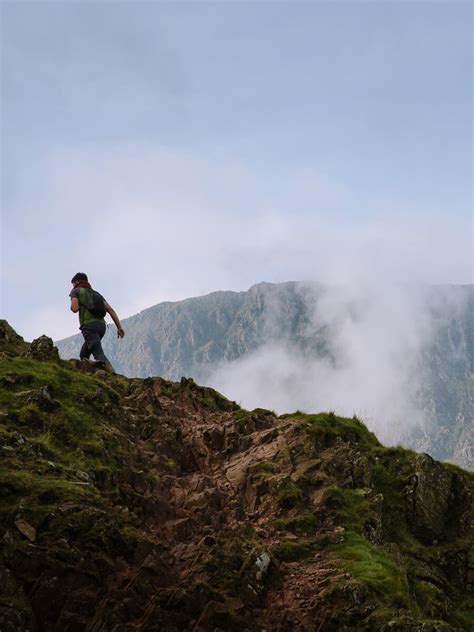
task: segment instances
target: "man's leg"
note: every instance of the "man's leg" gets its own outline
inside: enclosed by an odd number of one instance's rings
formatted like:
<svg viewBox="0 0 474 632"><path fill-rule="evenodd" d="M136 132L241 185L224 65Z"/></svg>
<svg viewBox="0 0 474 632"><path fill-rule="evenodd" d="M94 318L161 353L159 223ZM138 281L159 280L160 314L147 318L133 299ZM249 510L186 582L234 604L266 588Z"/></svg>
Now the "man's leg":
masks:
<svg viewBox="0 0 474 632"><path fill-rule="evenodd" d="M88 358L92 352L92 354L97 362L98 361L110 364L102 348L101 340L105 334L106 330L105 322L95 321L82 327L82 331L85 341L83 348L87 346L88 354Z"/></svg>
<svg viewBox="0 0 474 632"><path fill-rule="evenodd" d="M88 360L90 358L91 352L87 343L87 338L83 331L83 335L85 340L80 351L80 352L79 356L81 360L86 359Z"/></svg>

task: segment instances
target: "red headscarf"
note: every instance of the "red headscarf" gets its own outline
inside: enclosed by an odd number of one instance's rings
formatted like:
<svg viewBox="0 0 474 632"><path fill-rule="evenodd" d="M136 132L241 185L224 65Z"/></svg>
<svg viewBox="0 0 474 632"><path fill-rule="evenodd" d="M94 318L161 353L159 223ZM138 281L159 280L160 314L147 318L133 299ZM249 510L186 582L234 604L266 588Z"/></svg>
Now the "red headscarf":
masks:
<svg viewBox="0 0 474 632"><path fill-rule="evenodd" d="M87 281L81 280L73 287L78 288L83 288L92 289L91 285Z"/></svg>

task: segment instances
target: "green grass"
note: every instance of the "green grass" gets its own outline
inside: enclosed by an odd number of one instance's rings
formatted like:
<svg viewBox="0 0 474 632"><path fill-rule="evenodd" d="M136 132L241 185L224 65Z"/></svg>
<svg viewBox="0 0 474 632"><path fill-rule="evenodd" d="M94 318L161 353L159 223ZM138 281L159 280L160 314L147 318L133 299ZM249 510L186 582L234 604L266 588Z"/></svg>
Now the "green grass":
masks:
<svg viewBox="0 0 474 632"><path fill-rule="evenodd" d="M395 562L382 548L371 544L359 534L350 531L345 533L345 541L331 547L338 560L344 561L344 566L356 580L362 582L375 592L390 602L395 607L408 607L410 603L408 585L404 571Z"/></svg>
<svg viewBox="0 0 474 632"><path fill-rule="evenodd" d="M44 517L55 512L59 507L70 503L93 507L109 507L107 494L115 493L112 473L119 468L126 454L125 439L120 428L120 418L112 423L103 407L116 402L119 396L112 388L92 375L81 373L65 362L39 361L24 357L9 358L0 365L0 409L5 413L0 419L0 452L3 467L0 471L0 515L10 516L19 510L36 524L40 524ZM45 386L51 387L53 399L60 404L51 410L43 410L35 403L27 403L27 391L36 391ZM100 493L95 486L96 472L100 479L110 483L106 494Z"/></svg>
<svg viewBox="0 0 474 632"><path fill-rule="evenodd" d="M68 497L72 494L77 497L89 497L92 501L92 496L98 497L95 488L91 485L83 485L84 481L78 477L74 477L73 473L62 472L62 476L48 472L47 463L41 463L36 465L36 471L24 470L13 471L11 470L0 470L0 489L4 490L2 495L5 499L9 494L8 490L11 488L20 492L24 495L27 503L31 500L33 496L39 496L46 492L55 492L55 494Z"/></svg>
<svg viewBox="0 0 474 632"><path fill-rule="evenodd" d="M403 494L403 488L406 483L405 478L400 475L407 460L407 456L405 452L400 452L390 458L385 458L380 462L374 464L372 470L373 484L376 492L382 494L383 498L382 509L382 521L383 529L382 536L385 541L394 542L410 541L413 539L408 530L406 523L406 513Z"/></svg>
<svg viewBox="0 0 474 632"><path fill-rule="evenodd" d="M334 485L324 489L324 499L326 506L336 511L340 519L341 524L348 528L363 534L364 525L369 515L369 502L367 496L367 490L363 489L353 489L341 488Z"/></svg>
<svg viewBox="0 0 474 632"><path fill-rule="evenodd" d="M8 419L2 419L1 433L16 431L21 433L27 440L38 444L43 443L47 451L59 457L59 450L63 453L76 448L84 448L85 452L92 447L99 457L104 430L103 423L107 418L100 408L115 401L119 397L111 388L92 375L83 374L66 365L61 366L54 362L40 362L27 358L12 358L0 367L0 378L9 378L19 380L19 382L0 389L0 408L8 411ZM27 403L27 395L21 396L26 391L36 391L45 385L51 387L53 399L59 402L59 407L50 411L43 410L35 403ZM22 380L28 376L28 387Z"/></svg>
<svg viewBox="0 0 474 632"><path fill-rule="evenodd" d="M244 420L251 417L251 413L250 412L246 410L240 409L241 410L236 410L233 415L235 420L238 421Z"/></svg>
<svg viewBox="0 0 474 632"><path fill-rule="evenodd" d="M309 558L314 553L315 547L312 543L300 540L297 542L284 542L274 545L271 550L271 555L280 562L289 562L301 560Z"/></svg>
<svg viewBox="0 0 474 632"><path fill-rule="evenodd" d="M262 461L252 466L252 474L259 475L263 474L264 475L270 475L274 473L277 469L275 464L269 461Z"/></svg>
<svg viewBox="0 0 474 632"><path fill-rule="evenodd" d="M334 412L325 412L317 414L308 414L297 411L295 413L282 415L281 419L294 419L302 422L302 427L310 436L314 445L318 450L332 446L339 437L349 443L357 444L364 447L375 447L381 445L374 434L368 430L364 423L355 416L352 418L347 418L336 416Z"/></svg>
<svg viewBox="0 0 474 632"><path fill-rule="evenodd" d="M220 541L214 550L213 553L206 566L206 570L212 574L213 584L222 586L222 587L233 590L240 584L242 571L247 565L250 546L246 543L245 536L242 534L242 538L234 537L233 539Z"/></svg>
<svg viewBox="0 0 474 632"><path fill-rule="evenodd" d="M472 632L474 629L474 596L470 596L458 602L455 611L455 619L462 628L464 630Z"/></svg>
<svg viewBox="0 0 474 632"><path fill-rule="evenodd" d="M288 519L277 519L273 524L276 529L282 531L288 531L298 535L314 535L317 531L319 522L315 514L311 513L307 513Z"/></svg>
<svg viewBox="0 0 474 632"><path fill-rule="evenodd" d="M180 383L167 381L161 378L157 378L159 381L161 394L174 400L177 397L190 399L198 404L202 407L213 411L230 412L240 412L240 407L236 402L228 400L224 395L212 388L198 385L192 378L186 378Z"/></svg>
<svg viewBox="0 0 474 632"><path fill-rule="evenodd" d="M300 488L289 478L285 478L279 485L277 491L277 500L281 507L286 509L290 508L294 506L300 501L302 496Z"/></svg>

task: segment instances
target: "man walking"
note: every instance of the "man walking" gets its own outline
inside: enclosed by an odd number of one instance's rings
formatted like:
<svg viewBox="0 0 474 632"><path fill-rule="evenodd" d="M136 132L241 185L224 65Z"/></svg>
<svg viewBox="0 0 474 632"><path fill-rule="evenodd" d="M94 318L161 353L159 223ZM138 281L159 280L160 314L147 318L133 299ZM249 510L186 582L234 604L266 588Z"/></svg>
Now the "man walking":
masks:
<svg viewBox="0 0 474 632"><path fill-rule="evenodd" d="M92 288L85 273L77 272L72 279L73 288L69 295L71 299L71 304L70 309L75 313L79 313L80 329L84 338L84 343L79 354L81 359L89 359L92 353L96 361L102 362L110 365L109 361L105 355L101 345L101 341L106 331L105 314L109 313L117 328L118 337L123 338L125 334L124 330L116 313L113 309L101 295Z"/></svg>

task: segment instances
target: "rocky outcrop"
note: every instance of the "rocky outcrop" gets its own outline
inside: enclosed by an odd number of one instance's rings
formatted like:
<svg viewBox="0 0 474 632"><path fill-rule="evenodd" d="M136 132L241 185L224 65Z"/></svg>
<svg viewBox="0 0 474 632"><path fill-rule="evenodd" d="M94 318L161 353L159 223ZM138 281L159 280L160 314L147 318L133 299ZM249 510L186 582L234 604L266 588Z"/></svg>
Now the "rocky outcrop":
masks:
<svg viewBox="0 0 474 632"><path fill-rule="evenodd" d="M7 321L0 319L0 357L19 357L24 356L33 358L37 360L59 360L59 352L53 341L50 337L43 335L29 343L25 342L23 338L17 334Z"/></svg>
<svg viewBox="0 0 474 632"><path fill-rule="evenodd" d="M384 448L357 418L345 419L330 413L277 416L266 410L245 411L210 388L201 387L188 377L173 383L161 378L129 379L104 371L94 363L12 357L0 366L0 549L0 630L5 631L75 630L254 631L415 630L471 630L474 614L474 475L399 448Z"/></svg>
<svg viewBox="0 0 474 632"><path fill-rule="evenodd" d="M44 335L32 341L27 353L28 356L38 360L52 360L59 359L59 355L57 347L54 346L52 339Z"/></svg>
<svg viewBox="0 0 474 632"><path fill-rule="evenodd" d="M21 336L19 336L6 320L0 319L0 357L15 356L28 349L28 345Z"/></svg>

